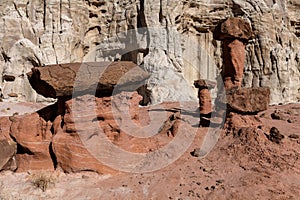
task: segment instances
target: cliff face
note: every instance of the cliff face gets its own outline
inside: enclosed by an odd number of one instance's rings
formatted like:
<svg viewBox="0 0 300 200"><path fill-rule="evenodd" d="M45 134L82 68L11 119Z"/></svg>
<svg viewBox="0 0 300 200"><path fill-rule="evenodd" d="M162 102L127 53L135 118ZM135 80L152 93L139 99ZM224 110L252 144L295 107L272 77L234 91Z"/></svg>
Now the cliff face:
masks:
<svg viewBox="0 0 300 200"><path fill-rule="evenodd" d="M0 58L0 71L3 77L0 84L4 98L16 99L12 93L18 94L17 100L34 101L43 101L44 99L35 93L29 84L26 75L32 67L51 64L90 61L109 61L122 60L133 61L152 73L147 84L152 93L151 98L153 103L169 100L189 100L197 98L192 87L192 82L199 78L215 80L218 75L222 64L220 42L213 39L213 32L217 24L222 20L231 16L239 16L245 19L250 23L255 34L254 38L246 46L246 60L243 84L248 87L257 86L271 87L271 103L299 102L300 98L300 18L299 14L300 4L295 0L233 0L226 3L222 0L192 0L188 1L144 0L71 0L22 0L18 1L4 0L0 6L1 27L0 34L1 53Z"/></svg>

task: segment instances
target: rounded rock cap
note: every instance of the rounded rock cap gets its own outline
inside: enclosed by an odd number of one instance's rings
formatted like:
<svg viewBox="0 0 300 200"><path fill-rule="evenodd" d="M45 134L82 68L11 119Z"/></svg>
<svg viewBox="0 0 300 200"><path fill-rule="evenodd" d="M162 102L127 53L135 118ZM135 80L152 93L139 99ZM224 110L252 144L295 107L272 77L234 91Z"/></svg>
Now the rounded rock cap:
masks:
<svg viewBox="0 0 300 200"><path fill-rule="evenodd" d="M230 17L218 25L215 29L214 34L214 38L217 40L236 39L247 41L253 36L253 32L249 23L243 19L238 17Z"/></svg>

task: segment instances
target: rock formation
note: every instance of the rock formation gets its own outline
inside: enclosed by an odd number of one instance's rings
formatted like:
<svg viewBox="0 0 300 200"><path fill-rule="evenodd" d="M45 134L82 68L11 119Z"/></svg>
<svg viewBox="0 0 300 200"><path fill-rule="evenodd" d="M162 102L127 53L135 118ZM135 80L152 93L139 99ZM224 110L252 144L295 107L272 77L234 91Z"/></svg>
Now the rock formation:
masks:
<svg viewBox="0 0 300 200"><path fill-rule="evenodd" d="M0 156L0 171L3 170L14 170L17 168L16 159L17 144L12 140L9 134L10 132L11 120L10 122L9 117L0 117L0 145L1 149Z"/></svg>
<svg viewBox="0 0 300 200"><path fill-rule="evenodd" d="M257 113L268 109L270 101L270 92L269 88L265 88L261 87L259 88L231 88L233 89L227 91L226 95L227 109L228 112L232 111L237 112L243 114L255 114Z"/></svg>
<svg viewBox="0 0 300 200"><path fill-rule="evenodd" d="M198 80L194 82L194 86L197 88L198 88L199 108L200 114L204 114L205 115L209 114L213 111L212 106L212 100L210 92L210 89L214 88L216 84L217 83L207 80Z"/></svg>
<svg viewBox="0 0 300 200"><path fill-rule="evenodd" d="M149 74L131 62L96 62L92 63L78 63L54 65L33 68L32 71L27 74L30 82L32 86L37 92L45 97L50 97L54 98L61 97L65 97L82 94L96 94L96 96L110 96L114 90L128 89L134 91L145 84L146 79L149 77Z"/></svg>
<svg viewBox="0 0 300 200"><path fill-rule="evenodd" d="M25 74L30 71L32 67L55 64L83 62L127 60L142 64L151 75L147 84L152 93L153 103L168 100L188 100L195 99L196 95L191 88L194 80L201 79L215 80L221 68L222 58L219 50L221 43L213 39L213 31L219 22L230 17L240 17L249 22L255 35L246 46L245 70L243 84L248 87L257 87L262 86L271 88L271 103L297 102L299 98L300 55L299 42L299 19L298 15L299 5L296 0L287 1L279 0L275 1L259 0L254 3L250 1L237 0L226 2L222 0L176 1L157 0L151 1L141 1L137 0L117 2L111 0L100 2L92 0L82 1L62 1L54 0L36 1L21 1L5 0L0 7L1 18L0 45L0 71L3 77L0 85L5 99L23 101L45 101L45 99L35 93L28 82ZM9 93L14 93L19 96L9 97ZM184 83L183 76L187 79L188 83Z"/></svg>
<svg viewBox="0 0 300 200"><path fill-rule="evenodd" d="M52 133L51 131L52 125L51 121L47 121L41 117L38 113L29 114L11 117L12 123L10 129L10 133L11 137L15 140L18 145L17 153L16 158L18 167L17 171L38 170L53 170L54 168L53 161L51 157L51 147Z"/></svg>
<svg viewBox="0 0 300 200"><path fill-rule="evenodd" d="M214 35L215 39L222 41L222 57L223 61L222 70L221 75L222 73L222 78L224 82L224 86L226 90L236 86L240 87L242 84L244 69L246 52L245 51L245 43L253 36L252 30L249 23L244 20L240 18L228 18L223 22L218 25L215 30Z"/></svg>

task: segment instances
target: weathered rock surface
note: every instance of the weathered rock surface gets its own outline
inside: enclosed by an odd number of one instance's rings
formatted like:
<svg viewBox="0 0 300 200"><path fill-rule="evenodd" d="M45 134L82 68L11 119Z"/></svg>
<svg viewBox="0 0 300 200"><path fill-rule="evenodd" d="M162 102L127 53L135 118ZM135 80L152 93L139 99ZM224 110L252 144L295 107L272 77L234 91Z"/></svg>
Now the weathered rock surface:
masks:
<svg viewBox="0 0 300 200"><path fill-rule="evenodd" d="M0 117L0 171L3 170L15 170L17 166L15 157L17 149L17 145L16 144L9 135L10 131L11 122L8 117Z"/></svg>
<svg viewBox="0 0 300 200"><path fill-rule="evenodd" d="M157 125L151 128L147 126L150 122L149 115L149 109L139 109L139 102L142 97L135 92L123 92L112 97L106 97L98 98L91 95L82 96L66 101L66 111L64 117L64 124L62 128L58 127L58 130L54 130L55 134L53 141L53 150L56 157L58 166L66 172L94 171L100 173L108 173L112 174L117 173L115 169L120 163L121 167L135 164L124 158L127 154L122 151L137 153L145 153L153 151L162 147L168 143L176 133L177 130L178 120L175 124L176 118L172 122L167 120L169 116L163 116L155 117L151 123ZM104 163L99 159L99 155L104 155L103 161L109 160L109 163ZM119 148L119 155L108 143ZM148 138L147 135L149 131L153 136ZM171 125L166 128L166 124ZM110 162L115 161L115 165ZM109 164L114 166L109 168ZM84 105L85 109L81 109ZM163 121L158 120L163 119Z"/></svg>
<svg viewBox="0 0 300 200"><path fill-rule="evenodd" d="M300 118L300 104L288 104L277 106L270 106L269 110L261 112L257 115L243 115L232 113L231 129L222 132L217 143L209 154L204 158L191 157L191 152L196 156L202 154L199 147L205 138L208 128L192 126L192 130L197 131L194 141L183 155L167 167L147 173L121 173L110 175L99 174L89 171L85 171L78 173L64 173L59 170L53 173L46 173L47 177L53 178L55 183L44 192L33 186L32 181L37 175L42 176L45 172L18 173L2 172L0 176L0 199L7 199L96 199L120 199L223 199L244 199L248 200L257 199L297 199L300 195L300 158L300 141L299 137L300 127L297 123L292 123L282 120L273 120L270 115L275 110L279 110L283 113L290 113L290 117L295 118L299 124ZM271 127L276 127L284 137L278 144L269 140L267 136ZM139 120L147 115L142 113ZM168 109L174 107L174 102ZM130 146L131 142L127 142L127 146Z"/></svg>
<svg viewBox="0 0 300 200"><path fill-rule="evenodd" d="M257 113L261 111L267 110L269 106L269 98L270 92L269 88L232 88L231 90L227 91L226 95L227 105L227 110L232 111L240 113Z"/></svg>
<svg viewBox="0 0 300 200"><path fill-rule="evenodd" d="M18 145L17 153L16 157L17 159L18 167L17 171L21 172L29 170L54 170L54 165L53 161L51 157L51 145L52 135L51 130L52 124L50 121L46 121L37 113L34 113L21 116L15 116L11 117L12 124L10 128L10 134L14 139Z"/></svg>
<svg viewBox="0 0 300 200"><path fill-rule="evenodd" d="M10 127L12 122L9 119L9 117L0 117L0 171L3 170L15 170L17 167L15 155L16 155L17 147L16 143L13 141L9 134L10 132Z"/></svg>
<svg viewBox="0 0 300 200"><path fill-rule="evenodd" d="M9 144L7 140L0 140L0 151L1 149L0 158L0 171L5 170L15 170L16 168L15 158L16 148L16 144Z"/></svg>
<svg viewBox="0 0 300 200"><path fill-rule="evenodd" d="M248 87L267 86L271 91L271 103L288 102L296 102L300 99L298 90L300 81L299 16L299 7L298 0L285 1L281 0L274 2L267 0L250 1L238 0L227 2L220 0L201 0L183 1L179 0L169 1L164 0L144 1L139 0L116 2L111 0L99 3L93 0L83 1L76 0L72 1L47 0L43 1L23 1L4 0L0 7L1 19L0 44L1 48L0 61L0 71L5 77L0 84L4 97L12 100L45 101L32 90L26 78L26 74L32 67L37 66L61 63L128 60L144 65L145 69L152 74L147 85L153 91L151 97L154 103L159 101L180 99L185 100L196 99L196 91L192 92L193 81L200 78L214 80L218 74L217 69L221 69L221 62L220 42L213 40L213 31L219 22L230 17L240 17L249 22L256 36L246 46L245 76L242 83ZM19 97L8 97L8 93L16 93ZM183 74L188 83L184 83Z"/></svg>
<svg viewBox="0 0 300 200"><path fill-rule="evenodd" d="M131 62L96 62L94 63L78 63L54 65L43 67L34 67L31 72L27 74L32 87L40 94L46 97L50 97L54 98L61 97L66 97L74 95L93 94L101 96L110 96L114 90L129 89L133 91L144 84L145 81L150 75L135 64Z"/></svg>

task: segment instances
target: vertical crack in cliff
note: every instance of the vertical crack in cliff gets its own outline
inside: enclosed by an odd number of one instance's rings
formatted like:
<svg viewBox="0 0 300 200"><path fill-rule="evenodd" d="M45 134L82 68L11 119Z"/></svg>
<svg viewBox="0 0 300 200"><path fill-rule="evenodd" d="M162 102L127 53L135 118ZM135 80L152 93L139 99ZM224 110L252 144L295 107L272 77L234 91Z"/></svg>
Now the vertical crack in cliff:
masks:
<svg viewBox="0 0 300 200"><path fill-rule="evenodd" d="M25 9L26 16L29 20L29 12L28 11L29 1L27 1Z"/></svg>
<svg viewBox="0 0 300 200"><path fill-rule="evenodd" d="M145 10L144 12L145 7L145 3L144 0L141 0L140 3L140 9L141 7L140 11L138 9L138 21L139 19L139 13L140 13L140 17L142 17L141 19L143 23L140 24L144 24L144 27L142 28L146 29L146 41L147 39L146 48L144 52L143 50L143 57L146 57L149 53L150 37L150 36L147 26L148 28L147 22L146 24Z"/></svg>
<svg viewBox="0 0 300 200"><path fill-rule="evenodd" d="M47 11L46 4L46 0L43 0L43 26L45 31L46 29L46 21Z"/></svg>
<svg viewBox="0 0 300 200"><path fill-rule="evenodd" d="M160 4L159 17L159 22L162 23L163 17L162 4L162 0L160 0Z"/></svg>
<svg viewBox="0 0 300 200"><path fill-rule="evenodd" d="M137 28L146 28L147 26L146 19L144 11L144 0L140 0L140 9L137 5Z"/></svg>
<svg viewBox="0 0 300 200"><path fill-rule="evenodd" d="M58 64L58 59L56 50L55 45L54 37L55 33L55 27L54 22L56 21L52 20L52 31L51 40L52 46L54 53L56 61L56 64ZM53 13L51 13L51 14L53 18Z"/></svg>
<svg viewBox="0 0 300 200"><path fill-rule="evenodd" d="M59 5L59 19L60 27L60 31L62 31L62 0L60 0Z"/></svg>
<svg viewBox="0 0 300 200"><path fill-rule="evenodd" d="M72 17L71 4L71 0L68 0L68 12L71 19L74 17Z"/></svg>
<svg viewBox="0 0 300 200"><path fill-rule="evenodd" d="M51 159L53 163L54 169L56 169L58 164L57 158L54 152L53 148L53 144L51 141L49 147L49 152Z"/></svg>
<svg viewBox="0 0 300 200"><path fill-rule="evenodd" d="M18 8L15 2L13 2L14 7L18 14L21 19L23 17L18 9Z"/></svg>

